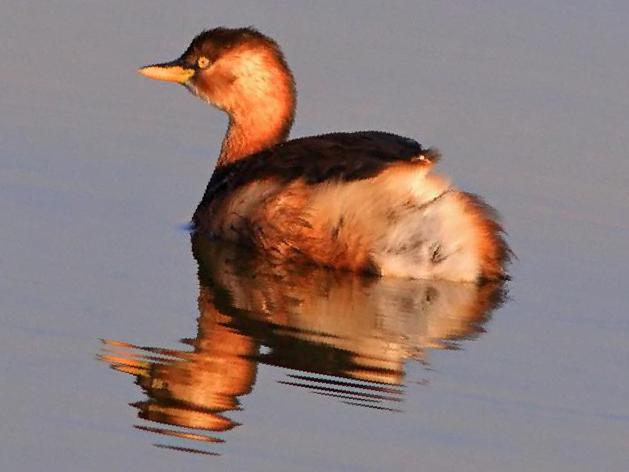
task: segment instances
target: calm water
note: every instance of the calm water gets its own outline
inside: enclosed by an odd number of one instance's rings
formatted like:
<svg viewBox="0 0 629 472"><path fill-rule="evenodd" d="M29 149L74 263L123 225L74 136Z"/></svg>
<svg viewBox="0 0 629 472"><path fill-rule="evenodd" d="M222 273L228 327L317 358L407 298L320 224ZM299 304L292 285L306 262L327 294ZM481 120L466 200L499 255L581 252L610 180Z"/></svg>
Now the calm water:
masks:
<svg viewBox="0 0 629 472"><path fill-rule="evenodd" d="M3 65L0 84L0 318L0 470L519 470L629 471L629 326L627 280L629 257L629 115L628 6L623 2L422 2L352 2L313 4L306 2L133 2L4 2L0 19L0 55ZM136 66L176 57L200 29L218 25L255 25L280 41L296 76L300 99L293 137L333 130L384 129L411 136L443 150L442 168L464 189L483 194L502 214L518 259L512 267L513 279L506 287L362 278L307 268L274 266L229 247L194 239L183 228L205 188L227 120L174 85L150 82L135 75Z"/></svg>

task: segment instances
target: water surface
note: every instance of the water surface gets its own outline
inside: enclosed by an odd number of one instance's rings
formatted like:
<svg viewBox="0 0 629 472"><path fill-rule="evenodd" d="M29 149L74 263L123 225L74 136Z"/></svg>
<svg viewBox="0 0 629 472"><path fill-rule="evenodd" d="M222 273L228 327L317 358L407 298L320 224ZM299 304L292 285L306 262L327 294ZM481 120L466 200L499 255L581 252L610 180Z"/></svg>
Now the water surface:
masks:
<svg viewBox="0 0 629 472"><path fill-rule="evenodd" d="M0 25L2 76L0 83L0 301L1 374L0 459L1 470L420 470L628 470L629 425L629 324L626 312L629 215L629 115L628 8L623 2L387 2L308 3L304 2L188 2L184 8L171 2L8 2L3 3ZM480 193L502 213L517 260L508 287L479 288L445 283L379 280L274 266L193 241L183 230L206 185L227 120L172 84L151 83L134 74L138 65L175 58L200 29L217 25L254 25L278 39L295 74L300 92L294 137L336 130L383 129L410 136L442 150L441 168L463 189Z"/></svg>
<svg viewBox="0 0 629 472"><path fill-rule="evenodd" d="M99 358L117 371L132 375L147 399L132 404L139 418L158 424L134 424L135 428L167 436L208 443L222 443L226 439L206 432L222 433L241 425L230 418L232 412L243 410L241 398L253 392L259 364L287 369L279 384L338 400L343 404L389 412L403 413L405 364L412 359L426 364L426 351L430 349L457 349L459 340L477 338L494 309L502 303L506 292L502 283L470 284L368 277L295 264L276 264L228 244L204 240L203 236L193 235L192 250L198 265L199 286L197 330L196 337L184 338L180 349L140 346L117 340L103 340L104 346ZM218 456L218 450L159 442L156 446ZM428 386L428 377L415 383ZM305 422L308 415L300 415Z"/></svg>

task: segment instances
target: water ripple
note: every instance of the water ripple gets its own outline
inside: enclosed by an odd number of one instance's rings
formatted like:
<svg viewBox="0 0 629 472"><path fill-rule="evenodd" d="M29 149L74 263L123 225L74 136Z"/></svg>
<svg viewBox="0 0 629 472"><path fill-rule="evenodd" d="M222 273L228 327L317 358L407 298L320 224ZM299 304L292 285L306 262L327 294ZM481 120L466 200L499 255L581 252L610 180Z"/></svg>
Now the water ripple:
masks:
<svg viewBox="0 0 629 472"><path fill-rule="evenodd" d="M205 433L225 433L241 425L230 418L230 413L241 409L240 398L253 392L259 363L286 368L286 379L277 381L283 386L300 389L345 405L390 413L401 413L405 389L403 381L405 362L416 360L427 363L427 351L431 349L456 349L461 340L474 338L484 332L483 326L504 298L504 287L500 285L483 285L367 277L317 268L273 263L224 243L211 242L192 234L192 252L199 265L198 328L196 337L182 339L182 350L140 345L103 338L103 348L97 357L116 371L133 376L146 398L130 405L138 410L137 417L149 423L133 425L136 429L170 439L184 441L186 445L154 444L161 448L210 455L219 453L188 446L192 442L217 445L227 439Z"/></svg>

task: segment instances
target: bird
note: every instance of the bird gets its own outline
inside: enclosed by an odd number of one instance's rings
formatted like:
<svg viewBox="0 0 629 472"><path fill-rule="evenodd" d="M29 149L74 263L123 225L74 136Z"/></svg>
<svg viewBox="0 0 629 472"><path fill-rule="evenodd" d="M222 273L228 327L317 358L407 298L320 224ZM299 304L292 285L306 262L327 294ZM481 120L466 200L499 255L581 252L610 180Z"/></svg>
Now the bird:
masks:
<svg viewBox="0 0 629 472"><path fill-rule="evenodd" d="M177 60L142 67L137 71L148 78L181 84L194 95L228 115L228 125L213 173L192 219L193 230L210 238L228 241L264 254L270 260L299 262L378 276L446 280L477 283L508 278L507 268L512 254L496 211L476 195L459 190L448 179L432 171L440 156L438 149L423 146L415 140L384 131L336 132L288 140L288 136L295 117L296 91L294 77L277 42L253 27L230 28L222 26L200 32Z"/></svg>

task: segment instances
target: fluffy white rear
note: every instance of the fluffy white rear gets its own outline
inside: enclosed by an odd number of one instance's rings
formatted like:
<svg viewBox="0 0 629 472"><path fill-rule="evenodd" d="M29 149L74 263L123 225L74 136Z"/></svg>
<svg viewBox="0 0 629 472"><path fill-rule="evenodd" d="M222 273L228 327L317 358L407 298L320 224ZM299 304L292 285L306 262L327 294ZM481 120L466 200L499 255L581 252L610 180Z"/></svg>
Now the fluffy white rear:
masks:
<svg viewBox="0 0 629 472"><path fill-rule="evenodd" d="M446 190L433 200L416 204L419 207L409 211L389 226L373 248L373 258L382 275L425 279L434 278L462 281L474 281L480 276L481 262L477 248L475 229L465 214L465 209L462 205L455 190Z"/></svg>
<svg viewBox="0 0 629 472"><path fill-rule="evenodd" d="M451 187L446 180L430 174L427 166L406 166L387 170L373 179L333 184L313 195L311 210L315 214L325 213L332 228L342 219L344 235L349 251L352 247L367 245L374 268L380 275L424 279L436 278L457 281L476 281L485 276L483 251L487 246L487 227L482 223L489 215L480 214L475 207L470 206L469 196Z"/></svg>

